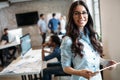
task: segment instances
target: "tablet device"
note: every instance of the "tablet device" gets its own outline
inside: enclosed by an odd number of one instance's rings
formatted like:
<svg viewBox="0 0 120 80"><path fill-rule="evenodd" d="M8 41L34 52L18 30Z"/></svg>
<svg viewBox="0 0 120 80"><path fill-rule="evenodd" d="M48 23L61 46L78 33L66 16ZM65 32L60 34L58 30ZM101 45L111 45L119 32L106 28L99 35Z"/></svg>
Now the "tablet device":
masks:
<svg viewBox="0 0 120 80"><path fill-rule="evenodd" d="M96 72L100 72L107 69L116 65L120 64L120 62L117 62L117 63L104 68L99 70L99 71Z"/></svg>

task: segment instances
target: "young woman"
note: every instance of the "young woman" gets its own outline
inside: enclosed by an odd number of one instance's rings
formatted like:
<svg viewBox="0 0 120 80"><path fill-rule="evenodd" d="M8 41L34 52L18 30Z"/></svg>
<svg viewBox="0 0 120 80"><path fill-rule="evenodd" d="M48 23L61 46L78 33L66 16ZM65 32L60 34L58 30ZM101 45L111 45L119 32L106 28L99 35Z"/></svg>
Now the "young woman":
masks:
<svg viewBox="0 0 120 80"><path fill-rule="evenodd" d="M94 29L93 26L93 21L87 6L86 5L83 1L79 0L73 3L72 4L69 10L68 19L68 21L66 29L66 35L63 40L61 46L61 61L64 72L65 72L72 75L71 78L71 80L88 80L86 79L95 80L102 80L100 72L96 73L96 72L100 70L99 68L100 64L105 65L103 66L108 66L116 63L117 62L110 60L112 61L108 61L106 60L101 58L103 55L103 48L96 36L97 34ZM71 67L71 62L73 65L73 67Z"/></svg>

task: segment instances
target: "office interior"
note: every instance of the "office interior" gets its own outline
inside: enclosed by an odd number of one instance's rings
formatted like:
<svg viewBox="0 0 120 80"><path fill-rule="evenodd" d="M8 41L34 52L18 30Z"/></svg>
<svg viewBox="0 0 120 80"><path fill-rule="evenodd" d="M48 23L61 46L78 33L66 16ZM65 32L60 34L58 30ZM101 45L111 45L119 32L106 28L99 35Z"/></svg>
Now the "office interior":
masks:
<svg viewBox="0 0 120 80"><path fill-rule="evenodd" d="M18 2L14 0L1 0L0 3L0 38L2 35L4 27L5 28L7 28L11 30L15 29L22 28L22 31L23 35L29 33L31 36L31 40L32 48L36 49L40 49L42 41L40 40L42 39L39 33L39 28L38 30L37 24L24 26L18 26L17 24L16 17L15 15L17 14L31 12L37 11L39 15L40 14L44 12L45 16L47 22L51 17L50 15L55 12L58 16L63 15L67 18L67 14L69 9L69 7L73 1L77 1L75 0L18 0ZM107 59L107 58L112 59L118 62L120 61L120 57L119 59L120 53L120 49L119 45L120 45L119 41L120 39L119 35L120 29L119 24L120 18L119 13L120 15L120 0L84 0L86 1L88 5L94 21L95 23L95 28L101 37L101 40L103 44L104 52L105 56L103 57ZM118 65L115 69L111 71L107 70L103 71L103 80L119 80L120 78L119 73L120 75L120 66ZM0 80L21 80L21 77L17 76L19 77L9 76L11 77L5 76L0 76ZM67 80L67 78L65 78L61 80ZM1 69L2 71L2 68Z"/></svg>

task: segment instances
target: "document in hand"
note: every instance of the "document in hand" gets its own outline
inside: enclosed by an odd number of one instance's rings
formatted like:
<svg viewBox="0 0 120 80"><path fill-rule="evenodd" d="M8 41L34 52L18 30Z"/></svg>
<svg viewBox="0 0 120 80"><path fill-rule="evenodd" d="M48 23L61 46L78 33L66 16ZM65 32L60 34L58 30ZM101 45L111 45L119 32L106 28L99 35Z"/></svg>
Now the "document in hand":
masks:
<svg viewBox="0 0 120 80"><path fill-rule="evenodd" d="M117 62L117 63L104 68L99 70L99 71L96 72L100 72L107 69L111 67L116 66L119 64L120 64L120 62Z"/></svg>

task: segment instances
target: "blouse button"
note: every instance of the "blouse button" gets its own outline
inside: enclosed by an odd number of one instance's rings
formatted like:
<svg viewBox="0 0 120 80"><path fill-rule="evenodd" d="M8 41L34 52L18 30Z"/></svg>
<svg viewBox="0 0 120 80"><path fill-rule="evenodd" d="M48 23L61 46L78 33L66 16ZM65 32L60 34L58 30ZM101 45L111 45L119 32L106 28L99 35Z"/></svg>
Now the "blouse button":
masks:
<svg viewBox="0 0 120 80"><path fill-rule="evenodd" d="M95 58L92 59L95 60Z"/></svg>
<svg viewBox="0 0 120 80"><path fill-rule="evenodd" d="M93 67L95 68L95 64Z"/></svg>

